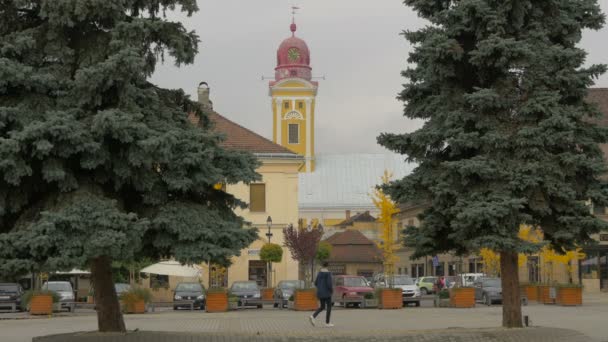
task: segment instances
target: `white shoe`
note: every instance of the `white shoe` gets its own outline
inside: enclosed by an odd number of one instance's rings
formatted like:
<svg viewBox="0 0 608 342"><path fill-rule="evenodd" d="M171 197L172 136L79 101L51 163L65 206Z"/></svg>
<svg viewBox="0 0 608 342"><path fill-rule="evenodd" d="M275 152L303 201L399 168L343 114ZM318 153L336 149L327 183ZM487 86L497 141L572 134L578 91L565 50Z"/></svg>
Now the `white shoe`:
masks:
<svg viewBox="0 0 608 342"><path fill-rule="evenodd" d="M315 326L315 318L311 315L310 317L309 315L309 320L312 326Z"/></svg>
<svg viewBox="0 0 608 342"><path fill-rule="evenodd" d="M334 324L330 323L326 323L325 326L325 327L330 328L330 327L334 327Z"/></svg>

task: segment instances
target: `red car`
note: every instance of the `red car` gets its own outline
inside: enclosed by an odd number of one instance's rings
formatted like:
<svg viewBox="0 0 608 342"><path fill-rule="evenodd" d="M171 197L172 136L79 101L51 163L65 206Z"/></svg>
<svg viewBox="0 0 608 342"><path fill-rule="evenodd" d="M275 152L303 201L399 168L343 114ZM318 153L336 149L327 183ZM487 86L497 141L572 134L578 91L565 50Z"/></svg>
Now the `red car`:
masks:
<svg viewBox="0 0 608 342"><path fill-rule="evenodd" d="M333 288L334 286L332 302L341 303L346 307L350 304L356 305L358 306L362 304L366 293L373 293L374 289L370 287L366 279L361 276L356 276L341 275L333 277Z"/></svg>

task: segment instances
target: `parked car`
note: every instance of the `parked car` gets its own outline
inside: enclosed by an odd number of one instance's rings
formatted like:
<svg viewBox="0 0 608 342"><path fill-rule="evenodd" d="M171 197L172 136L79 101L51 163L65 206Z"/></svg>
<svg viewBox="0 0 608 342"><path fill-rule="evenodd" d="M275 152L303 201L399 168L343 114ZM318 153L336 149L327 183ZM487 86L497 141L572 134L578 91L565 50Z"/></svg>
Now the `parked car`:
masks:
<svg viewBox="0 0 608 342"><path fill-rule="evenodd" d="M475 293L475 300L490 305L494 302L502 302L502 286L500 278L480 278L474 283Z"/></svg>
<svg viewBox="0 0 608 342"><path fill-rule="evenodd" d="M230 295L235 296L239 298L238 305L240 306L246 303L243 299L254 299L261 300L261 293L260 289L258 285L255 281L237 281L232 284L229 293ZM262 308L264 304L255 304L258 308Z"/></svg>
<svg viewBox="0 0 608 342"><path fill-rule="evenodd" d="M116 293L119 297L124 293L128 292L131 288L132 287L128 284L124 283L116 283L115 285L115 289Z"/></svg>
<svg viewBox="0 0 608 342"><path fill-rule="evenodd" d="M358 306L362 304L366 293L373 293L374 289L368 285L367 280L361 276L338 275L338 276L333 277L333 284L334 288L332 302L342 302L346 306L349 304L353 304Z"/></svg>
<svg viewBox="0 0 608 342"><path fill-rule="evenodd" d="M42 290L52 291L58 294L60 298L59 303L61 309L66 309L70 312L74 312L75 301L75 297L73 289L71 283L66 281L51 281L43 283Z"/></svg>
<svg viewBox="0 0 608 342"><path fill-rule="evenodd" d="M173 306L174 310L178 310L180 308L190 308L190 304L188 304L189 301L193 301L193 307L201 309L201 310L205 308L205 290L203 286L199 283L193 282L181 282L183 283L178 283L175 289L173 298L174 304Z"/></svg>
<svg viewBox="0 0 608 342"><path fill-rule="evenodd" d="M289 300L290 297L294 294L296 289L303 289L305 286L305 282L302 280L285 280L279 282L274 290L273 297L275 302L274 307L278 307L280 302L284 303Z"/></svg>
<svg viewBox="0 0 608 342"><path fill-rule="evenodd" d="M465 273L458 275L461 277L463 286L467 287L470 286L474 286L475 283L481 278L487 277L486 276L486 275L482 273Z"/></svg>
<svg viewBox="0 0 608 342"><path fill-rule="evenodd" d="M10 307L14 304L16 310L22 311L23 309L21 302L21 298L24 292L20 284L14 283L0 283L0 307Z"/></svg>
<svg viewBox="0 0 608 342"><path fill-rule="evenodd" d="M437 281L437 277L429 276L425 276L427 277L421 277L419 278L417 283L416 284L419 288L421 295L424 295L433 293L433 291L436 281Z"/></svg>

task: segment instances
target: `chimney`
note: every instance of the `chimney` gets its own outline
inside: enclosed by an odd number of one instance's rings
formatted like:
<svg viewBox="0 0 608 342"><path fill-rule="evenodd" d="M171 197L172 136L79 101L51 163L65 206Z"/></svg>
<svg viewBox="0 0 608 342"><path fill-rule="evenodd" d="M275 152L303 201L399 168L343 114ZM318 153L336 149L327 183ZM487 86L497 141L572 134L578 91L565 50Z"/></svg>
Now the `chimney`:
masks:
<svg viewBox="0 0 608 342"><path fill-rule="evenodd" d="M213 110L213 105L211 101L210 100L210 90L209 86L206 82L202 82L199 84L198 91L198 101L204 110Z"/></svg>
<svg viewBox="0 0 608 342"><path fill-rule="evenodd" d="M345 213L346 217L346 220L349 220L351 217L351 212L350 210L346 210L346 215Z"/></svg>

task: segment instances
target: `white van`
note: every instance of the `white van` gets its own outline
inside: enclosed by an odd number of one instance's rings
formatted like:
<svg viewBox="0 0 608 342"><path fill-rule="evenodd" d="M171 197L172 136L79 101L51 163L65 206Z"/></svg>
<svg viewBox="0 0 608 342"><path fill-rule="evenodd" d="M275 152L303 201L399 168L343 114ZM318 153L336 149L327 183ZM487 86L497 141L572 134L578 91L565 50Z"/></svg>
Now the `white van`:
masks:
<svg viewBox="0 0 608 342"><path fill-rule="evenodd" d="M464 274L460 274L461 280L463 286L473 286L476 281L481 278L486 277L486 275L482 273L462 273Z"/></svg>

